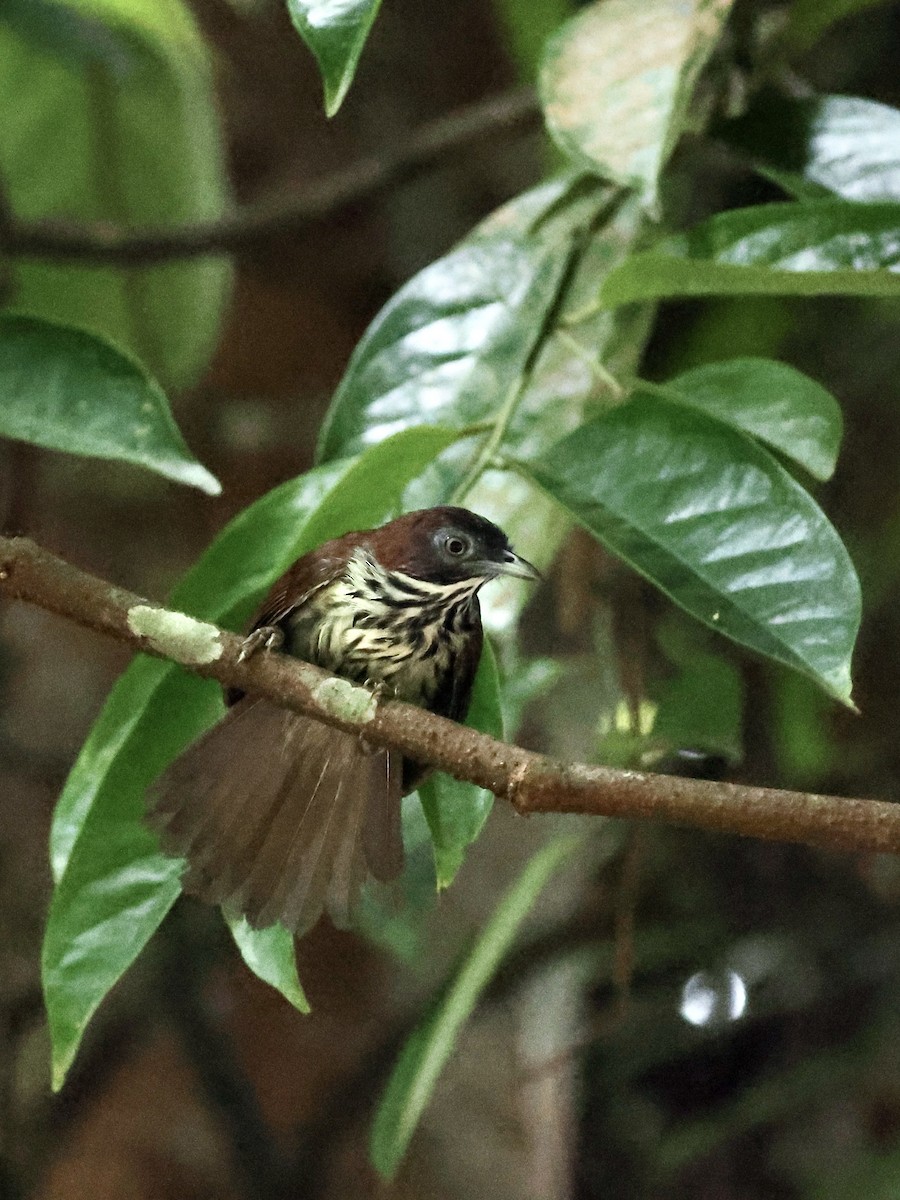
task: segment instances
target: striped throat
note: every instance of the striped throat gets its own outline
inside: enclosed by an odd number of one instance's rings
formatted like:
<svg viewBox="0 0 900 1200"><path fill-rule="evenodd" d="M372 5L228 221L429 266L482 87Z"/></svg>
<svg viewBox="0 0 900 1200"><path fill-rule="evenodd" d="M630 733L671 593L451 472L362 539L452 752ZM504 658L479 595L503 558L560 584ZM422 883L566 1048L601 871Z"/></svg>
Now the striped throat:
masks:
<svg viewBox="0 0 900 1200"><path fill-rule="evenodd" d="M480 612L476 593L487 579L480 577L444 584L416 578L399 571L385 571L364 549L357 549L349 560L340 578L315 591L290 617L289 652L356 681L385 684L397 697L427 706L441 687L466 641L474 634L480 635Z"/></svg>

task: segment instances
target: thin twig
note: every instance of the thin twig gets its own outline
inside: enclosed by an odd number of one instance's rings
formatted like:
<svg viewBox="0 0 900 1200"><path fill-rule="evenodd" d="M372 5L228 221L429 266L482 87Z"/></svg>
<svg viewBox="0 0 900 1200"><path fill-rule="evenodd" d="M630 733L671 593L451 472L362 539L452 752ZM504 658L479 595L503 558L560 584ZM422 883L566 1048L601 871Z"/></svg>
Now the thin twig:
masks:
<svg viewBox="0 0 900 1200"><path fill-rule="evenodd" d="M281 706L360 735L373 744L387 746L510 800L520 813L572 813L659 820L764 839L803 843L844 851L900 852L900 806L885 802L835 797L559 762L499 741L408 704L382 699L310 665L273 652L240 662L241 637L164 609L71 566L29 540L0 538L0 596L28 601L222 683L261 695Z"/></svg>
<svg viewBox="0 0 900 1200"><path fill-rule="evenodd" d="M531 88L492 97L430 122L408 136L401 148L359 162L298 189L295 184L282 186L258 202L220 218L176 228L166 227L120 228L106 223L86 225L52 219L24 221L0 209L0 257L23 259L44 259L141 266L207 255L232 254L269 241L272 237L297 231L407 181L451 155L489 137L518 134L539 126L540 108Z"/></svg>

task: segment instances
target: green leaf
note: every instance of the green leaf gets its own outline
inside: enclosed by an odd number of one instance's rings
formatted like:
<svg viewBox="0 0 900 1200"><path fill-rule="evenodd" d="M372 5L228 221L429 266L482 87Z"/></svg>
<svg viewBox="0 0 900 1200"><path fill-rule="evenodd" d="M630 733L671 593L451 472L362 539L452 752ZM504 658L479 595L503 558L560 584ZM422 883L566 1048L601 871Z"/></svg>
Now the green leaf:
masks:
<svg viewBox="0 0 900 1200"><path fill-rule="evenodd" d="M478 836L491 810L494 796L489 791L455 779L437 771L418 789L433 841L437 886L440 891L450 885L462 864L466 849ZM502 741L504 731L500 700L500 682L495 659L490 644L486 640L475 681L471 704L465 724Z"/></svg>
<svg viewBox="0 0 900 1200"><path fill-rule="evenodd" d="M746 114L722 127L718 133L733 147L751 158L765 172L793 191L800 190L797 181L818 190L825 189L847 200L868 202L900 199L900 109L857 97L830 95L800 99L769 92L758 97Z"/></svg>
<svg viewBox="0 0 900 1200"><path fill-rule="evenodd" d="M652 323L652 307L637 305L611 310L596 305L597 282L628 255L643 227L644 212L637 193L604 191L597 196L585 191L581 202L596 206L592 233L580 250L559 302L558 313L548 329L497 449L500 457L531 457L583 423L585 416L605 409L612 400L609 377L633 377ZM538 489L506 472L487 470L466 497L466 503L501 526L521 553L541 569L548 568L571 527L570 518ZM483 613L487 629L503 645L505 662L528 590L509 581L484 593ZM448 467L442 480L434 467L413 486L429 486L428 504L451 495L461 476L459 456L466 447L461 443L443 455L436 466ZM486 225L516 223L521 211L516 202L498 212ZM561 202L556 221L573 224L575 196L570 194ZM550 217L543 218L532 233L555 233ZM495 432L498 419L496 407L485 414ZM523 221L523 236L529 236L527 221ZM610 202L604 208L601 197L605 194ZM421 489L417 501L427 502Z"/></svg>
<svg viewBox="0 0 900 1200"><path fill-rule="evenodd" d="M222 491L218 482L190 453L176 425L163 391L140 365L105 340L84 331L25 316L0 316L0 435L71 453L130 462L214 495Z"/></svg>
<svg viewBox="0 0 900 1200"><path fill-rule="evenodd" d="M745 294L814 295L840 294L894 297L900 295L900 204L885 203L858 205L833 199L804 203L771 204L721 213L686 233L665 239L651 250L633 256L610 274L601 286L601 303L613 306L662 297Z"/></svg>
<svg viewBox="0 0 900 1200"><path fill-rule="evenodd" d="M338 111L351 84L366 40L379 10L381 0L287 0L288 11L296 28L317 60L324 85L326 114L331 117Z"/></svg>
<svg viewBox="0 0 900 1200"><path fill-rule="evenodd" d="M179 891L180 862L160 855L155 837L143 826L144 791L178 752L223 712L218 685L187 674L171 664L138 657L119 680L81 752L58 803L51 832L51 856L57 885L51 902L43 951L45 998L52 1037L55 1084L60 1085L92 1013L152 935ZM172 605L226 626L242 625L261 596L294 559L333 535L381 522L397 510L407 481L456 436L453 432L431 427L406 431L354 460L332 463L277 488L234 519L172 595Z"/></svg>
<svg viewBox="0 0 900 1200"><path fill-rule="evenodd" d="M273 925L263 929L253 929L244 918L229 916L228 923L235 942L247 966L261 979L276 989L299 1011L306 1014L311 1011L297 974L293 935L281 925Z"/></svg>
<svg viewBox="0 0 900 1200"><path fill-rule="evenodd" d="M657 628L657 641L674 670L654 692L658 707L653 726L653 736L673 749L688 748L721 755L734 765L740 764L743 756L742 738L744 691L742 676L736 664L715 651L710 633L695 622L690 622L680 613L673 611ZM797 675L785 673L785 678L800 679ZM817 690L824 703L831 703Z"/></svg>
<svg viewBox="0 0 900 1200"><path fill-rule="evenodd" d="M776 361L757 358L740 358L704 365L688 371L667 382L663 390L668 398L687 405L766 443L800 465L817 479L826 480L833 474L843 431L842 413L835 399L818 383L790 366Z"/></svg>
<svg viewBox="0 0 900 1200"><path fill-rule="evenodd" d="M52 898L42 948L42 981L52 1046L52 1076L54 1091L62 1085L87 1024L104 996L132 963L180 894L181 861L160 856L156 839L142 823L144 789L179 748L186 733L178 714L198 712L201 702L221 712L221 701L207 682L181 674L172 679L165 695L172 708L158 707L154 727L156 742L142 747L140 756L130 757L127 751L111 761L102 780L92 781L100 795L86 814Z"/></svg>
<svg viewBox="0 0 900 1200"><path fill-rule="evenodd" d="M397 1169L461 1029L512 943L524 918L551 876L572 853L579 843L577 838L561 838L552 842L535 855L501 901L456 974L450 981L429 1014L409 1039L396 1064L375 1117L370 1146L372 1161L382 1175L390 1179Z"/></svg>
<svg viewBox="0 0 900 1200"><path fill-rule="evenodd" d="M526 467L539 484L600 540L700 621L742 645L807 674L838 700L850 705L850 659L861 616L858 577L839 537L815 502L768 453L747 438L697 412L638 394L633 400L566 438Z"/></svg>
<svg viewBox="0 0 900 1200"><path fill-rule="evenodd" d="M718 40L732 3L726 0L602 0L575 16L549 41L540 76L540 90L548 127L558 144L579 166L641 191L648 205L655 206L660 174L686 127L690 99L700 72Z"/></svg>
<svg viewBox="0 0 900 1200"><path fill-rule="evenodd" d="M496 20L502 31L504 44L517 68L517 77L524 82L532 82L536 79L548 37L573 13L574 0L493 0L492 5Z"/></svg>
<svg viewBox="0 0 900 1200"><path fill-rule="evenodd" d="M5 24L18 34L23 41L54 54L64 61L103 63L115 72L123 74L134 66L134 54L125 37L86 12L79 12L65 0L0 0L0 24Z"/></svg>
<svg viewBox="0 0 900 1200"><path fill-rule="evenodd" d="M607 386L596 373L596 361L609 354L610 370L633 374L637 350L649 327L647 310L609 311L596 306L596 280L627 254L643 218L635 198L587 177L566 176L533 189L496 211L454 252L402 290L376 320L358 348L332 406L320 443L320 455L330 458L379 439L394 428L437 419L462 429L484 428L481 447L471 439L451 448L412 486L405 499L410 508L449 502L489 438L499 453L528 453L580 424L587 403ZM550 561L569 523L539 491L505 473L487 472L465 496L465 503L502 526L523 554L540 565ZM508 581L487 592L482 610L493 633L510 629L521 606L524 588ZM518 295L509 295L492 268L502 256L523 285ZM535 270L548 272L531 286Z"/></svg>
<svg viewBox="0 0 900 1200"><path fill-rule="evenodd" d="M229 199L223 143L208 50L188 8L179 0L65 0L76 21L104 22L116 43L126 43L130 54L124 63L49 50L10 27L0 25L0 109L6 114L0 128L0 169L11 208L21 220L57 219L109 223L117 227L178 227L223 216ZM168 265L130 269L32 261L11 262L11 301L20 310L99 332L139 356L167 386L189 384L203 371L217 340L230 285L231 269L224 259L200 258Z"/></svg>
<svg viewBox="0 0 900 1200"><path fill-rule="evenodd" d="M543 331L543 319L556 301L566 267L573 225L583 222L586 207L579 194L571 205L572 221L554 222L542 237L529 236L522 230L565 202L573 183L567 180L542 187L494 216L452 252L424 270L401 289L380 312L359 343L333 401L319 443L320 459L348 455L401 429L437 421L461 429L492 420L519 382ZM588 185L587 212L609 199L609 190Z"/></svg>

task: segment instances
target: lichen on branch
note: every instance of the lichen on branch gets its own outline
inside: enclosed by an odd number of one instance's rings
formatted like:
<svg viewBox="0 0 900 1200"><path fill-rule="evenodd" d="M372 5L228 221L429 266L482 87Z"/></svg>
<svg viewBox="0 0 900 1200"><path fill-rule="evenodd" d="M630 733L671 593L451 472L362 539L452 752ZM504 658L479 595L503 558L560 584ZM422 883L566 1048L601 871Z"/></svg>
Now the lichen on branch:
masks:
<svg viewBox="0 0 900 1200"><path fill-rule="evenodd" d="M900 852L900 806L889 803L681 778L574 763L561 763L493 738L406 703L378 697L310 665L278 653L261 653L242 660L242 637L161 607L72 566L26 538L0 538L0 597L31 603L131 645L134 649L169 659L224 685L257 694L277 704L344 730L365 734L368 743L392 748L508 799L520 813L573 813L633 819L653 819L729 833L848 851Z"/></svg>

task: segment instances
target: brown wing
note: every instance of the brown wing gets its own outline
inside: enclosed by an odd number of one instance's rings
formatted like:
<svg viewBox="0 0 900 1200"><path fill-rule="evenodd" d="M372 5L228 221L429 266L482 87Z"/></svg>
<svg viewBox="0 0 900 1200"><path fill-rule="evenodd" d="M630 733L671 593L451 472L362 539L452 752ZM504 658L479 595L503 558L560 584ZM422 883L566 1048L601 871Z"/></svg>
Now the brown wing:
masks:
<svg viewBox="0 0 900 1200"><path fill-rule="evenodd" d="M173 763L152 790L149 822L159 831L164 851L188 859L183 888L207 901L237 908L257 928L279 921L298 935L312 927L326 906L336 921L345 925L367 871L383 881L395 877L403 865L400 823L401 771L398 755L367 748L359 739L257 699L245 699Z"/></svg>
<svg viewBox="0 0 900 1200"><path fill-rule="evenodd" d="M369 536L369 530L330 541L297 560L273 585L259 607L247 631L248 636L261 627L283 628L286 618L312 594L332 580L345 564L349 554ZM247 693L237 688L225 688L224 693L226 703L230 706L237 704Z"/></svg>
<svg viewBox="0 0 900 1200"><path fill-rule="evenodd" d="M353 550L369 538L371 531L362 531L329 541L297 560L274 584L260 606L250 626L250 631L265 625L277 625L311 593L334 577L346 563Z"/></svg>

